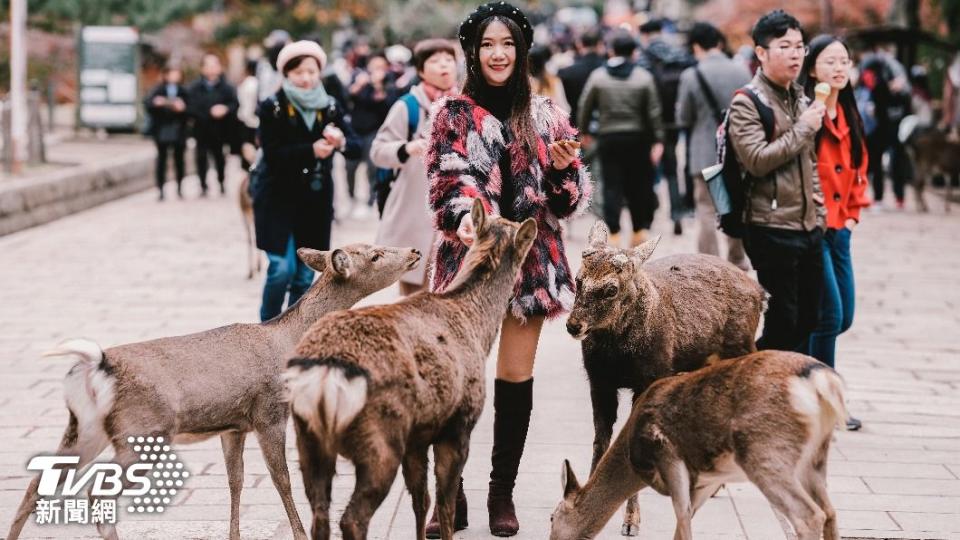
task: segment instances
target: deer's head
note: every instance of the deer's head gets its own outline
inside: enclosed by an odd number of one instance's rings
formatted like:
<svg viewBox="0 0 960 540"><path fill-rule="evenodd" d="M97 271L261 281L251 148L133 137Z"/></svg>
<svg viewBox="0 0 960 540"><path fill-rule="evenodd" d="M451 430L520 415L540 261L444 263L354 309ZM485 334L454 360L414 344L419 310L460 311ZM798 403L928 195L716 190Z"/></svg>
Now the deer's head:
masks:
<svg viewBox="0 0 960 540"><path fill-rule="evenodd" d="M551 525L550 540L579 540L586 537L583 534L583 526L577 512L576 501L581 491L581 487L568 460L564 460L561 479L563 490L563 498L551 515Z"/></svg>
<svg viewBox="0 0 960 540"><path fill-rule="evenodd" d="M475 239L465 257L461 268L449 289L454 289L469 279L475 279L492 273L504 265L508 265L514 275L518 272L537 236L538 230L536 222L532 217L520 224L495 216L488 216L480 200L475 199L471 212L475 235Z"/></svg>
<svg viewBox="0 0 960 540"><path fill-rule="evenodd" d="M365 296L380 290L394 283L405 273L415 268L421 259L420 251L412 248L400 248L377 246L359 243L350 245L331 251L320 251L307 248L298 248L297 253L301 260L311 268L317 271L334 282L348 283L359 292Z"/></svg>
<svg viewBox="0 0 960 540"><path fill-rule="evenodd" d="M583 253L583 262L576 280L576 298L567 323L567 331L576 339L583 339L590 331L614 327L619 324L625 312L638 302L642 304L648 301L649 284L643 274L642 265L651 256L659 241L659 236L635 248L623 249L608 244L609 233L605 224L599 220L592 228L589 235L589 246Z"/></svg>

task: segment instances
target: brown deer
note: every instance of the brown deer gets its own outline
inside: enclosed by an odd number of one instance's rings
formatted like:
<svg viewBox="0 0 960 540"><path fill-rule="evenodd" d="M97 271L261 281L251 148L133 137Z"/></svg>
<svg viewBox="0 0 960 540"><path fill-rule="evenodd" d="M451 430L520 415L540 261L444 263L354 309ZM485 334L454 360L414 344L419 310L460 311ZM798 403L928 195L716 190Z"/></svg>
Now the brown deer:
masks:
<svg viewBox="0 0 960 540"><path fill-rule="evenodd" d="M609 445L617 417L618 389L630 389L636 397L656 380L676 373L700 368L711 354L729 358L756 351L754 339L767 294L760 285L737 267L715 256L692 254L675 255L648 262L660 237L632 249L622 249L607 244L608 230L602 221L591 230L578 277L575 302L567 323L568 333L582 341L583 362L590 384L595 433L591 469L595 467ZM635 495L628 503L622 533L627 536L635 536L639 528L640 515Z"/></svg>
<svg viewBox="0 0 960 540"><path fill-rule="evenodd" d="M238 202L244 227L245 241L247 248L247 258L248 274L247 279L252 279L255 275L259 274L262 268L262 258L256 246L253 207L253 202L249 192L250 177L248 173L241 182L238 194Z"/></svg>
<svg viewBox="0 0 960 540"><path fill-rule="evenodd" d="M826 485L826 468L833 427L845 427L846 414L842 380L834 370L812 358L794 352L764 351L733 359L719 361L697 371L662 379L650 386L634 403L631 416L584 486L580 487L568 461L563 462L563 498L552 515L550 540L579 540L595 537L627 497L648 486L671 498L678 522L673 540L692 540L691 521L697 510L726 483L748 480L757 486L771 504L790 521L800 540L840 540L835 511L830 502Z"/></svg>
<svg viewBox="0 0 960 540"><path fill-rule="evenodd" d="M298 256L322 275L293 307L271 321L259 324L235 324L195 334L117 346L103 350L90 340L70 340L48 355L71 356L80 359L65 377L64 390L70 420L56 454L80 456L79 469L85 466L111 444L116 452L115 462L126 466L138 460L127 441L128 436L162 436L165 440L184 443L195 442L219 435L222 443L231 495L230 539L239 539L239 506L243 477L242 453L246 434L255 432L276 489L280 495L296 539L307 538L293 501L285 455L285 430L289 412L281 377L288 355L308 326L328 312L346 309L364 297L390 285L419 262L421 255L415 250L355 244L329 252L300 248ZM30 483L6 538L16 539L37 501L38 476ZM114 527L97 525L103 538L117 538Z"/></svg>
<svg viewBox="0 0 960 540"><path fill-rule="evenodd" d="M919 127L910 137L907 142L907 148L915 164L915 171L913 183L917 199L918 207L921 212L929 212L928 207L923 197L924 188L935 173L943 174L946 178L945 193L945 211L949 213L953 192L952 177L960 173L960 136L955 129L949 132L945 132L935 127Z"/></svg>
<svg viewBox="0 0 960 540"><path fill-rule="evenodd" d="M498 217L486 217L481 203L476 200L471 211L477 237L452 284L442 293L421 292L392 304L325 315L304 335L288 365L287 376L304 485L313 510L312 538L327 539L330 535L329 514L331 485L338 453L355 463L356 487L339 525L345 540L365 539L371 517L387 495L401 464L416 520L416 539L423 540L430 499L427 489L428 448L433 445L441 535L445 540L454 538L454 507L461 474L468 453L470 436L483 408L485 392L484 365L507 309L522 264L537 234L536 222L529 218L521 226Z"/></svg>

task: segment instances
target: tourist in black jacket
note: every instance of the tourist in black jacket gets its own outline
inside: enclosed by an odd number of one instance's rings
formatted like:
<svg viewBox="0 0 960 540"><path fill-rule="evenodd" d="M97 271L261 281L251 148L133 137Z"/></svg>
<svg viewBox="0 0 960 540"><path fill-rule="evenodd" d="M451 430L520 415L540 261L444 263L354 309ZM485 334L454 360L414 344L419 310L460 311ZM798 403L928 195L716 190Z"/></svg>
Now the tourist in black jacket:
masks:
<svg viewBox="0 0 960 540"><path fill-rule="evenodd" d="M194 121L194 135L197 145L195 151L196 167L200 182L203 197L207 192L206 176L208 169L208 153L213 156L222 195L225 191L225 157L223 148L224 144L229 143L236 127L236 113L239 106L235 88L223 78L221 62L215 54L208 54L203 57L201 68L201 78L191 85L188 96L189 111Z"/></svg>
<svg viewBox="0 0 960 540"><path fill-rule="evenodd" d="M327 94L321 82L320 74L326 62L326 55L316 42L299 41L283 47L276 66L285 77L281 89L273 96L261 102L259 109L259 135L267 172L252 185L257 246L267 252L269 263L260 314L262 320L269 320L281 313L288 290L287 306L293 305L311 285L315 273L295 256L297 247L329 250L334 209L333 156L339 150L346 157L359 157L361 143L344 117L342 106Z"/></svg>
<svg viewBox="0 0 960 540"><path fill-rule="evenodd" d="M187 90L182 86L183 72L177 67L167 67L164 71L164 81L155 87L143 102L150 117L150 127L149 134L154 139L158 152L156 164L156 184L159 191L159 201L164 200L163 186L165 182L168 155L172 150L176 176L178 196L182 198L182 181L185 175L184 154L185 150L187 114Z"/></svg>

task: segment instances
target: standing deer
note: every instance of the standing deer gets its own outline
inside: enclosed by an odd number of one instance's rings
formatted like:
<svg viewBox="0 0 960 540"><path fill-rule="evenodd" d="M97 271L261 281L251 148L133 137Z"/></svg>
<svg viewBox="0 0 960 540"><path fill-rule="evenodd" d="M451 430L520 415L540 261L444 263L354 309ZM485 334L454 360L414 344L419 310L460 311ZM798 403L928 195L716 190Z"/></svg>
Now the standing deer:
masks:
<svg viewBox="0 0 960 540"><path fill-rule="evenodd" d="M619 388L631 389L635 398L659 378L701 367L709 356L736 357L756 350L754 340L766 295L762 287L737 267L715 256L692 254L674 255L647 263L658 242L659 237L630 250L607 245L608 231L604 222L597 222L591 230L577 281L576 299L567 324L568 333L582 341L583 362L590 384L595 433L591 469L595 468L610 442L617 414ZM640 519L636 496L628 502L622 533L625 537L637 535Z"/></svg>
<svg viewBox="0 0 960 540"><path fill-rule="evenodd" d="M250 177L248 173L244 177L241 183L238 195L238 202L243 222L247 252L248 279L252 279L255 275L260 273L262 266L262 258L256 246L255 231L253 208L253 202L249 191L250 181Z"/></svg>
<svg viewBox="0 0 960 540"><path fill-rule="evenodd" d="M279 493L296 539L307 538L293 501L285 455L285 432L288 414L281 377L286 358L308 326L328 312L346 309L362 298L392 284L419 262L420 254L416 250L379 247L357 244L329 252L301 248L297 253L305 263L322 274L299 302L275 319L261 324L235 324L194 334L123 345L103 350L90 340L70 340L47 355L75 357L79 360L65 377L64 390L70 420L56 454L80 456L79 470L112 444L116 454L114 461L124 467L137 461L137 456L127 443L127 436L160 436L169 441L188 443L219 435L222 443L231 497L230 539L239 540L239 506L243 477L242 453L247 432L255 432L274 484ZM39 476L30 483L6 538L15 540L36 503ZM97 524L103 538L117 538L114 526Z"/></svg>
<svg viewBox="0 0 960 540"><path fill-rule="evenodd" d="M563 498L552 515L550 540L581 540L595 537L626 498L646 486L672 498L677 524L674 540L692 540L691 520L698 509L727 482L749 481L755 484L773 506L789 520L801 540L840 540L835 511L829 500L826 484L826 468L833 427L845 427L846 414L841 377L832 369L810 357L790 352L762 351L739 358L716 362L698 371L661 379L636 399L629 420L582 488L579 484L568 461L563 464Z"/></svg>
<svg viewBox="0 0 960 540"><path fill-rule="evenodd" d="M421 292L393 304L330 314L320 319L303 337L288 365L287 376L305 490L313 510L312 537L325 540L330 536L329 514L331 485L338 453L353 461L356 469L356 488L339 524L345 540L365 539L371 517L387 495L401 464L416 520L416 539L423 540L430 499L427 489L428 448L433 445L441 538L451 540L454 532L454 509L461 473L468 454L470 435L482 411L485 394L484 365L507 309L520 268L537 234L537 224L532 218L519 225L497 217L487 217L478 199L471 210L477 236L452 284L442 293Z"/></svg>

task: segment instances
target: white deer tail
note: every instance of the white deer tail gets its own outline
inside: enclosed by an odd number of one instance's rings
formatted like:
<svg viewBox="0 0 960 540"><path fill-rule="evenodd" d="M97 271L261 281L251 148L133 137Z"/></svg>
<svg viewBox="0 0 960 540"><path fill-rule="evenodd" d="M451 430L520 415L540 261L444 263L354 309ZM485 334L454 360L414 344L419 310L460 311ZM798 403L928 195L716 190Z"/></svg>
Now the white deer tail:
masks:
<svg viewBox="0 0 960 540"><path fill-rule="evenodd" d="M115 380L112 367L107 364L103 351L97 343L88 339L72 339L62 343L52 350L45 352L43 356L62 356L73 357L78 360L66 375L64 382L64 395L67 406L76 417L82 432L85 427L103 431L103 420L113 406L115 393Z"/></svg>
<svg viewBox="0 0 960 540"><path fill-rule="evenodd" d="M363 409L367 399L369 372L356 364L338 358L310 359L297 358L289 361L287 370L284 376L293 412L307 423L311 430L318 435L328 437L327 442L332 442L332 438L342 433Z"/></svg>
<svg viewBox="0 0 960 540"><path fill-rule="evenodd" d="M838 373L831 369L816 369L811 374L811 381L816 389L820 401L823 406L824 412L829 414L830 418L829 424L831 428L835 425L845 430L848 413L845 405L844 388L844 382Z"/></svg>

